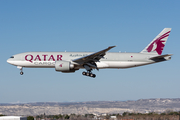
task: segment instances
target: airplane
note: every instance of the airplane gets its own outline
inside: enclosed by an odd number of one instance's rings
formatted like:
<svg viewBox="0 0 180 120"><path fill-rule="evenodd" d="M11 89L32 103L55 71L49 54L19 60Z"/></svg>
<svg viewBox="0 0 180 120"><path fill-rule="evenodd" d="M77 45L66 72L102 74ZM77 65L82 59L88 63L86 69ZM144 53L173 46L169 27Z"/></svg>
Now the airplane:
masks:
<svg viewBox="0 0 180 120"><path fill-rule="evenodd" d="M171 59L172 54L169 54L161 55L164 48L166 42L171 31L171 28L164 28L143 50L139 53L126 53L116 52L118 53L106 52L111 49L115 47L116 46L109 46L109 47L98 52L93 52L95 53L89 52L27 52L14 55L10 57L7 61L8 63L13 65L20 69L21 70L20 74L23 75L23 67L32 68L55 68L56 71L66 73L71 73L76 71L80 69L86 69L86 71L82 72L83 75L88 76L94 78L97 76L91 72L93 69L100 70L98 69L113 68L129 68L146 65L155 63L160 62L166 61Z"/></svg>

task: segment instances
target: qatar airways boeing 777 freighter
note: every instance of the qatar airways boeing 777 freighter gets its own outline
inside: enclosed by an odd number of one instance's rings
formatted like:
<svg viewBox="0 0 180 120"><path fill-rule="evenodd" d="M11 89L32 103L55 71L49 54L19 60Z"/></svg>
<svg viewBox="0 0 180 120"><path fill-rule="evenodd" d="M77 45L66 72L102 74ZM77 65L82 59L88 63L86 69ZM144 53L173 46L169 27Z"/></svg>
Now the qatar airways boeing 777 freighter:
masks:
<svg viewBox="0 0 180 120"><path fill-rule="evenodd" d="M66 73L74 72L77 70L82 69L86 69L87 72L82 72L83 75L88 76L95 78L97 76L91 72L94 69L100 70L98 69L113 68L129 68L134 67L151 64L159 62L166 61L171 59L172 54L169 54L161 55L166 42L170 33L171 29L172 28L164 28L152 41L149 45L139 53L114 53L106 52L111 49L115 47L116 46L111 46L105 49L98 52L93 53L89 52L27 52L14 55L6 61L8 62L8 63L16 66L21 70L20 74L23 75L23 70L22 72L23 67L36 68L55 68L56 71L58 71Z"/></svg>

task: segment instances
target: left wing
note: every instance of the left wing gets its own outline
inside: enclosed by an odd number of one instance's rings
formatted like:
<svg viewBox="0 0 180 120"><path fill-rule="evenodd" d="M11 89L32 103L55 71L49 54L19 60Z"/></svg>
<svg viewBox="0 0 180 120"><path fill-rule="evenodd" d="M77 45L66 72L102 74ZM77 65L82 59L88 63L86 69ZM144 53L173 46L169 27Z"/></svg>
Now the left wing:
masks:
<svg viewBox="0 0 180 120"><path fill-rule="evenodd" d="M115 47L116 46L111 46L107 48L98 52L94 53L91 54L77 59L72 60L72 61L77 63L80 64L88 64L88 65L92 63L98 62L101 58L103 58L106 53L106 52Z"/></svg>

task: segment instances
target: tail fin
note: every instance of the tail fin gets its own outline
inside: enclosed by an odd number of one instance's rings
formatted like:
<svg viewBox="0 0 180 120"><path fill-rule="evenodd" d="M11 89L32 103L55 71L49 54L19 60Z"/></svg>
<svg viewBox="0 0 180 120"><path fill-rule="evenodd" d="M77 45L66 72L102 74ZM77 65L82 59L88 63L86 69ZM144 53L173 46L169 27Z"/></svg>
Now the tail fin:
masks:
<svg viewBox="0 0 180 120"><path fill-rule="evenodd" d="M140 53L154 53L160 55L161 55L161 54L163 50L169 35L171 30L171 28L164 28L151 42L146 48L145 46L145 50L144 48Z"/></svg>

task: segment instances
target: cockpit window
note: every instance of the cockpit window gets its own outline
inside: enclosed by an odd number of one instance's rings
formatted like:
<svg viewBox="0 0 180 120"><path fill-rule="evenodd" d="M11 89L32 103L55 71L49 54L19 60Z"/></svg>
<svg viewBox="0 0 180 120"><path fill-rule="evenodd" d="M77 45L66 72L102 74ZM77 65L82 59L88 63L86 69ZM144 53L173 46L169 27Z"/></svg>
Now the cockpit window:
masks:
<svg viewBox="0 0 180 120"><path fill-rule="evenodd" d="M9 57L12 58L14 58L14 56Z"/></svg>

